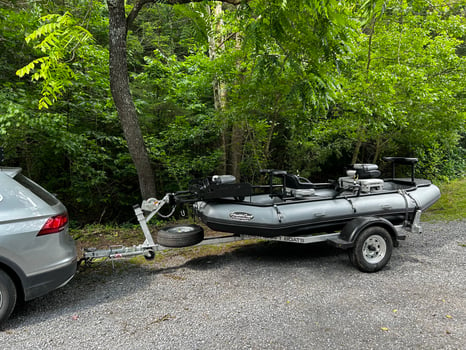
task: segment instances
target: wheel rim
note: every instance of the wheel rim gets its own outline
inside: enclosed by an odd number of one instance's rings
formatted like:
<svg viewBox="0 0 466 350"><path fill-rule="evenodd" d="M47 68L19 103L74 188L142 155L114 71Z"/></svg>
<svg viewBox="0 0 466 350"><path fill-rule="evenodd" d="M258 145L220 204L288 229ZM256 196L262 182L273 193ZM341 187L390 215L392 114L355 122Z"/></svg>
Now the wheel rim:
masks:
<svg viewBox="0 0 466 350"><path fill-rule="evenodd" d="M386 254L387 250L387 244L383 237L379 235L372 235L367 238L364 243L362 249L363 255L366 261L372 264L376 264L383 260Z"/></svg>
<svg viewBox="0 0 466 350"><path fill-rule="evenodd" d="M170 228L170 231L172 231L180 233L189 232L193 231L193 228L189 226L178 226Z"/></svg>

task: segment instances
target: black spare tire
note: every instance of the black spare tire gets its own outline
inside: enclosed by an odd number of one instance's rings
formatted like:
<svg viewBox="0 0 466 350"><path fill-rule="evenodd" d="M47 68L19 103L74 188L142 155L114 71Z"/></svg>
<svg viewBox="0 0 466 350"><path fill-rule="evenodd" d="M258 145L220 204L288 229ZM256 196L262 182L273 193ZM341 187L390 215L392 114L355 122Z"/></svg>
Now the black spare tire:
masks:
<svg viewBox="0 0 466 350"><path fill-rule="evenodd" d="M169 226L165 227L158 231L157 238L157 243L163 246L168 247L176 247L174 248L191 246L200 243L204 238L204 232L203 228L198 225L190 224L192 225L183 225Z"/></svg>

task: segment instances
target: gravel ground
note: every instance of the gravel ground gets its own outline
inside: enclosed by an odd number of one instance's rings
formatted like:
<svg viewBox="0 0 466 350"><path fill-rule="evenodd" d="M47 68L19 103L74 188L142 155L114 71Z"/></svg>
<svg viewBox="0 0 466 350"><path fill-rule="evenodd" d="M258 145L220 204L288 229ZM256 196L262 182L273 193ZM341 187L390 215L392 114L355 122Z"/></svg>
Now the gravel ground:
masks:
<svg viewBox="0 0 466 350"><path fill-rule="evenodd" d="M147 266L134 266L128 263L119 263L113 272L109 265L91 268L81 272L66 286L48 295L28 303L14 313L0 333L0 348L10 349L203 349L464 349L466 342L466 220L457 222L424 224L424 235L411 235L395 249L391 260L384 270L374 274L361 273L351 266L346 253L325 245L301 246L283 243L257 243L240 246L227 253L219 253L199 258L171 257Z"/></svg>

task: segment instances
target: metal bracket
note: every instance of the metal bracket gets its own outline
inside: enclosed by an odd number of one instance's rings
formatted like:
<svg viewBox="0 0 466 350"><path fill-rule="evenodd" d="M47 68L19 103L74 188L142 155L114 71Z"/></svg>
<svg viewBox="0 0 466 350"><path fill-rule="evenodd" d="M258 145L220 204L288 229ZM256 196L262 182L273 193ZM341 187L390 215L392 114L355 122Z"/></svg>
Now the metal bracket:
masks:
<svg viewBox="0 0 466 350"><path fill-rule="evenodd" d="M273 206L276 211L278 218L279 223L281 223L283 219L283 215L280 211L277 205L275 203L274 206Z"/></svg>
<svg viewBox="0 0 466 350"><path fill-rule="evenodd" d="M421 234L423 231L423 229L420 220L421 222L421 216L422 212L421 210L417 210L414 218L412 223L411 224L410 232L415 233Z"/></svg>

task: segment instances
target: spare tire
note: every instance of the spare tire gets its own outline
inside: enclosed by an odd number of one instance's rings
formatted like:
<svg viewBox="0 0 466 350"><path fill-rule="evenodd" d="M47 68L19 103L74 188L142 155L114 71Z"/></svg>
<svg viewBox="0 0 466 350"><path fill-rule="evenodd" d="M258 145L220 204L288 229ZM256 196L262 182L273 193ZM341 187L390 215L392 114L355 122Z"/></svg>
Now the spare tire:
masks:
<svg viewBox="0 0 466 350"><path fill-rule="evenodd" d="M158 231L157 238L157 243L163 246L168 247L185 247L194 245L200 243L204 238L204 232L203 228L198 225L191 224L193 225L184 225L168 226L163 228Z"/></svg>

